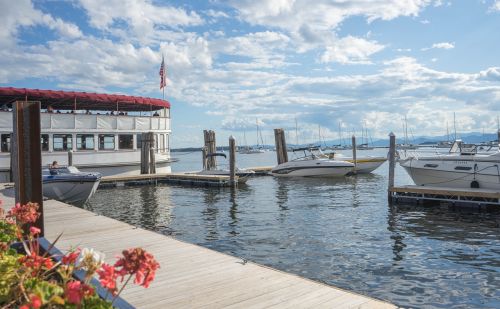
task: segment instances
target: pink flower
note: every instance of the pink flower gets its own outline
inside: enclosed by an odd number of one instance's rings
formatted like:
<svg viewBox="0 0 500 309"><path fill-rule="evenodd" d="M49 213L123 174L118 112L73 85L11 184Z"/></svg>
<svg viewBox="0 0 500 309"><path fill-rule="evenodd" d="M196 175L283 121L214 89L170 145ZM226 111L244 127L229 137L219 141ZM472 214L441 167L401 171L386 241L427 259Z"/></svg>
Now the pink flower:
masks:
<svg viewBox="0 0 500 309"><path fill-rule="evenodd" d="M19 262L25 267L32 270L32 274L36 275L37 272L43 268L47 269L51 269L54 265L53 262L50 257L45 257L37 255L36 252L32 252L31 255L29 255L23 256L19 258Z"/></svg>
<svg viewBox="0 0 500 309"><path fill-rule="evenodd" d="M81 304L82 299L86 297L90 296L94 294L94 291L92 287L79 281L71 281L67 283L66 288L65 295L67 299L69 302L77 305Z"/></svg>
<svg viewBox="0 0 500 309"><path fill-rule="evenodd" d="M39 228L32 226L30 228L30 234L34 236L38 235L41 231Z"/></svg>
<svg viewBox="0 0 500 309"><path fill-rule="evenodd" d="M17 218L16 219L17 223L22 224L30 223L34 223L38 218L40 215L37 210L38 210L39 206L37 203L33 203L29 202L27 204L23 205L19 203L16 204L14 208L13 208L8 212L8 216Z"/></svg>
<svg viewBox="0 0 500 309"><path fill-rule="evenodd" d="M155 274L156 270L160 267L159 263L155 260L153 255L147 252L141 248L135 248L122 251L123 257L118 260L114 265L116 269L119 276L123 277L128 274L135 275L134 282L147 288L154 279ZM118 269L119 266L122 269Z"/></svg>
<svg viewBox="0 0 500 309"><path fill-rule="evenodd" d="M109 291L114 295L116 295L117 289L116 280L118 276L118 275L115 271L114 267L108 264L104 263L101 268L101 269L97 271L101 285Z"/></svg>
<svg viewBox="0 0 500 309"><path fill-rule="evenodd" d="M41 308L42 304L42 300L37 295L33 294L31 295L30 296L30 303L32 307L33 308L37 308L35 309Z"/></svg>
<svg viewBox="0 0 500 309"><path fill-rule="evenodd" d="M77 248L75 251L67 253L66 255L62 257L61 262L66 265L73 264L75 263L80 254L80 248Z"/></svg>

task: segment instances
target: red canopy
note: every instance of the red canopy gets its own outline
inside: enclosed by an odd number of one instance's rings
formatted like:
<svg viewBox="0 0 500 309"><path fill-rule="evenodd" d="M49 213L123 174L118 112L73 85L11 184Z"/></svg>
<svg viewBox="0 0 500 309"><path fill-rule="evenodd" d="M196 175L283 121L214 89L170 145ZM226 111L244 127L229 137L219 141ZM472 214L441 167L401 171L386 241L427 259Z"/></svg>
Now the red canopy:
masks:
<svg viewBox="0 0 500 309"><path fill-rule="evenodd" d="M82 92L63 91L45 90L22 88L4 87L0 87L0 105L17 101L40 101L43 109L47 108L50 104L56 110L60 109L65 110L73 110L76 104L76 109L81 110L131 111L143 111L158 110L164 108L170 108L170 104L168 101L159 99L134 96L111 94L102 94Z"/></svg>

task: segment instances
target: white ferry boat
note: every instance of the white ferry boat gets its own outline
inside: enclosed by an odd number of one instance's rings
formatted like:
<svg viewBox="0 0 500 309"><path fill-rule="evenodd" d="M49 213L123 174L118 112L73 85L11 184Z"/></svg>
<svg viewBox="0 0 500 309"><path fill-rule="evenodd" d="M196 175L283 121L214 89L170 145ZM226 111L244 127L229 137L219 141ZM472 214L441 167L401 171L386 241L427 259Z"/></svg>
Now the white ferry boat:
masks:
<svg viewBox="0 0 500 309"><path fill-rule="evenodd" d="M61 165L68 165L68 152L73 151L73 165L82 171L100 172L103 176L114 175L140 175L141 133L153 132L155 137L155 156L157 173L166 173L171 172L170 164L172 160L170 155L169 138L171 133L170 120L170 103L165 100L133 96L106 94L44 90L20 88L0 87L0 182L10 182L10 144L13 125L12 104L17 101L41 101L41 131L42 165L47 166L55 160Z"/></svg>

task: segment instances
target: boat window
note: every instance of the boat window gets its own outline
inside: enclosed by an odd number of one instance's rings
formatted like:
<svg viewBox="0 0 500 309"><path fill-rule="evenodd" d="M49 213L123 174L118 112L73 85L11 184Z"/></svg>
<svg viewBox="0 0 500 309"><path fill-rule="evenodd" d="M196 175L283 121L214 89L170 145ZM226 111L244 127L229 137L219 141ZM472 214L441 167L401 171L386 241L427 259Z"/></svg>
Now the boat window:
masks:
<svg viewBox="0 0 500 309"><path fill-rule="evenodd" d="M119 135L119 149L133 149L133 136L132 134L129 134L125 135Z"/></svg>
<svg viewBox="0 0 500 309"><path fill-rule="evenodd" d="M473 167L463 166L457 166L456 165L455 170L471 170L472 168Z"/></svg>
<svg viewBox="0 0 500 309"><path fill-rule="evenodd" d="M115 136L112 134L99 134L99 150L114 150L115 148Z"/></svg>
<svg viewBox="0 0 500 309"><path fill-rule="evenodd" d="M424 167L428 167L435 168L439 166L436 164L425 164Z"/></svg>
<svg viewBox="0 0 500 309"><path fill-rule="evenodd" d="M94 135L92 134L77 134L76 136L77 150L93 150L95 149L94 140Z"/></svg>
<svg viewBox="0 0 500 309"><path fill-rule="evenodd" d="M53 150L56 151L67 151L72 149L72 135L70 134L54 134L53 137Z"/></svg>
<svg viewBox="0 0 500 309"><path fill-rule="evenodd" d="M136 147L137 149L141 149L142 147L142 133L140 133L136 135L137 146Z"/></svg>
<svg viewBox="0 0 500 309"><path fill-rule="evenodd" d="M49 151L49 135L47 134L41 134L41 150L44 151Z"/></svg>
<svg viewBox="0 0 500 309"><path fill-rule="evenodd" d="M1 134L1 151L4 152L10 152L11 134Z"/></svg>
<svg viewBox="0 0 500 309"><path fill-rule="evenodd" d="M160 151L163 152L165 151L165 135L163 134L158 135L160 136Z"/></svg>

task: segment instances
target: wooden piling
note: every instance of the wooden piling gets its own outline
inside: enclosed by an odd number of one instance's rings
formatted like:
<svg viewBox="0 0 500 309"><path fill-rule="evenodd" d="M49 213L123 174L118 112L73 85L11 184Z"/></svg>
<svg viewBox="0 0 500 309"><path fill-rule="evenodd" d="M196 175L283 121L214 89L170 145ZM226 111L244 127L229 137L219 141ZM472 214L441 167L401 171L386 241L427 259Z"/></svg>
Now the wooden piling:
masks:
<svg viewBox="0 0 500 309"><path fill-rule="evenodd" d="M208 156L207 161L207 165L206 169L208 170L212 170L216 169L217 165L216 157L211 155L212 154L216 153L216 145L215 132L212 130L204 130L204 137L205 147L207 147L207 154Z"/></svg>
<svg viewBox="0 0 500 309"><path fill-rule="evenodd" d="M74 151L70 150L68 152L68 166L73 166L73 152Z"/></svg>
<svg viewBox="0 0 500 309"><path fill-rule="evenodd" d="M500 146L500 130L498 130L497 133L497 146Z"/></svg>
<svg viewBox="0 0 500 309"><path fill-rule="evenodd" d="M19 101L14 103L13 118L12 159L12 171L15 184L15 202L23 204L31 202L39 204L39 210L40 216L33 225L41 230L40 236L44 236L44 216L43 207L41 159L40 126L40 102Z"/></svg>
<svg viewBox="0 0 500 309"><path fill-rule="evenodd" d="M202 148L202 156L203 170L206 170L207 168L207 147L205 146L203 147Z"/></svg>
<svg viewBox="0 0 500 309"><path fill-rule="evenodd" d="M388 200L389 204L392 204L392 190L394 187L395 164L396 138L395 134L392 131L389 135L390 139L389 146L389 171L388 196Z"/></svg>
<svg viewBox="0 0 500 309"><path fill-rule="evenodd" d="M237 184L236 179L236 146L235 138L231 135L229 138L229 160L230 180L230 186L234 188Z"/></svg>
<svg viewBox="0 0 500 309"><path fill-rule="evenodd" d="M352 148L353 164L354 164L353 171L352 173L355 174L357 173L357 156L356 158L357 152L356 154L357 148L356 143L356 139L355 135L352 135Z"/></svg>
<svg viewBox="0 0 500 309"><path fill-rule="evenodd" d="M155 152L155 148L151 147L150 146L149 154L150 158L149 159L149 174L155 174L156 172Z"/></svg>
<svg viewBox="0 0 500 309"><path fill-rule="evenodd" d="M153 147L154 143L154 133L152 132L148 132L146 133L142 133L141 140L142 141L141 148L141 174L150 174L151 170L151 148ZM154 158L154 149L153 151L153 160Z"/></svg>
<svg viewBox="0 0 500 309"><path fill-rule="evenodd" d="M285 133L283 129L274 129L275 141L276 152L277 158L277 163L280 164L287 162L288 162L288 156L286 142Z"/></svg>

